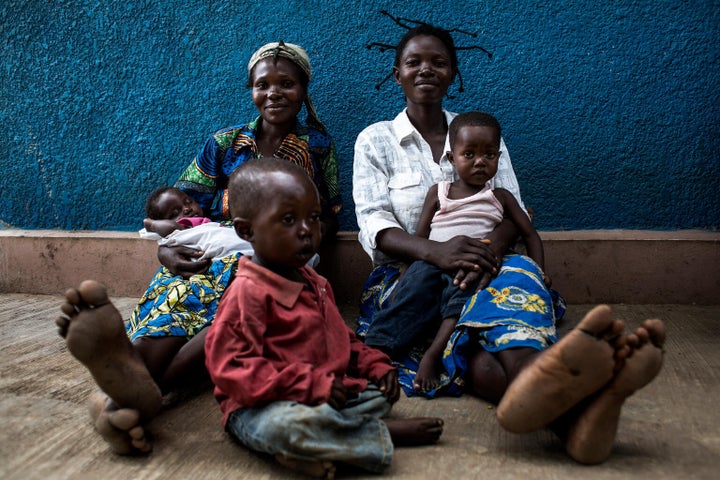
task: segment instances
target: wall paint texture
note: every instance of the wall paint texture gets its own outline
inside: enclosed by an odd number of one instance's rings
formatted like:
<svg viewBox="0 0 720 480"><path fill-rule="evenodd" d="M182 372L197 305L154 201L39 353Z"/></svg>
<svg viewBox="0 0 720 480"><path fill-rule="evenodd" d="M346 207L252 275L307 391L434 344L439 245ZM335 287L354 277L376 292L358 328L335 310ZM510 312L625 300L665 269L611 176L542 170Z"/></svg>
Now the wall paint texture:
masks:
<svg viewBox="0 0 720 480"><path fill-rule="evenodd" d="M213 131L246 122L256 114L244 82L250 53L264 43L282 39L306 47L315 72L309 89L320 115L337 141L344 206L341 229L356 230L351 190L353 143L358 132L372 122L393 118L404 105L400 88L390 80L377 90L373 87L390 71L393 53L365 49L369 41L395 44L405 30L378 12L383 8L398 16L478 32L476 38L454 33L457 46L481 45L493 53L492 60L475 50L458 53L465 91L452 87L445 107L454 112L480 108L499 118L526 204L534 207L538 229L719 229L720 218L720 1L397 1L284 0L155 2L149 1L5 1L0 5L0 48L3 56L0 77L0 228L134 230L140 228L145 196L154 188L174 181Z"/></svg>

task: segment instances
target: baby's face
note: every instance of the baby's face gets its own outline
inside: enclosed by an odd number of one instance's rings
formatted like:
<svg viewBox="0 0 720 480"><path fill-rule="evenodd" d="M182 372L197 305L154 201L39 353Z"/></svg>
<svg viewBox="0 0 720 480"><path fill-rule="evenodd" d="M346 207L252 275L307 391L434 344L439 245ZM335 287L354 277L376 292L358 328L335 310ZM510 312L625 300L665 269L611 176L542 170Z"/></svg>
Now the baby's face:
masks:
<svg viewBox="0 0 720 480"><path fill-rule="evenodd" d="M451 150L453 162L461 180L470 185L483 186L497 173L500 143L498 132L495 128L486 126L476 126L468 125L460 128L457 133Z"/></svg>
<svg viewBox="0 0 720 480"><path fill-rule="evenodd" d="M175 190L168 190L159 196L156 201L157 208L161 215L161 219L176 220L187 217L202 217L203 213L202 208L188 195L181 191Z"/></svg>

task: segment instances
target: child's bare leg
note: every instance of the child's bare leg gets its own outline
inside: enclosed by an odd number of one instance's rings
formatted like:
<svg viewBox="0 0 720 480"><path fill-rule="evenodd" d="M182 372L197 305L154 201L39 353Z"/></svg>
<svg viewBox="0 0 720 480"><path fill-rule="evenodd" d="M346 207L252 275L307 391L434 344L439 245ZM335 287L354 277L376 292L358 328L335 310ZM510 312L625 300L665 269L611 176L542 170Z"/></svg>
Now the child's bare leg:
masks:
<svg viewBox="0 0 720 480"><path fill-rule="evenodd" d="M443 420L435 417L415 417L417 418L397 419L382 419L388 428L392 441L395 446L415 446L436 443L439 439L443 431Z"/></svg>
<svg viewBox="0 0 720 480"><path fill-rule="evenodd" d="M617 341L624 328L623 322L612 319L610 307L601 305L589 312L576 327L556 344L537 355L517 376L510 384L498 407L497 413L500 424L507 430L518 433L530 432L546 426L584 399L597 391L612 379L616 363Z"/></svg>
<svg viewBox="0 0 720 480"><path fill-rule="evenodd" d="M599 393L580 414L576 422L569 428L566 444L566 450L571 457L581 463L592 464L603 462L609 456L613 446L622 407L626 399L636 391L642 388L652 381L661 369L663 358L663 347L666 334L664 325L659 319L645 321L636 333L630 344L632 350L619 371L608 386Z"/></svg>
<svg viewBox="0 0 720 480"><path fill-rule="evenodd" d="M456 318L446 318L442 322L436 335L419 364L418 369L413 384L414 389L420 391L430 391L438 387L440 380L440 376L444 368L442 362L442 357L444 349L454 330L457 320Z"/></svg>
<svg viewBox="0 0 720 480"><path fill-rule="evenodd" d="M61 335L65 338L68 349L90 372L98 385L114 402L115 411L137 410L138 420L151 418L158 412L162 400L160 392L141 359L126 336L123 322L119 313L111 303L103 286L93 281L83 281L77 289L69 289L65 295L65 301L61 306L61 311L66 315L55 320ZM113 415L106 404L107 415L99 414L95 418L96 426L106 439L107 425L114 425L115 429L127 424L125 413ZM118 438L122 437L121 432L107 440L112 447L123 451L133 443L129 431L138 425L132 425L127 431L125 447L119 448ZM97 406L91 406L91 412L97 412Z"/></svg>

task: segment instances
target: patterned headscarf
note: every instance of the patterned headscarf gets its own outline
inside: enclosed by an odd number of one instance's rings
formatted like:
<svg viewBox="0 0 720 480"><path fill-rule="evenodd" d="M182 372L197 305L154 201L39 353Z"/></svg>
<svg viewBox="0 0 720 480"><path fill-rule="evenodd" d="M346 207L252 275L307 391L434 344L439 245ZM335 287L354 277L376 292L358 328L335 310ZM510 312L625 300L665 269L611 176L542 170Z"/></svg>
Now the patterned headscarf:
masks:
<svg viewBox="0 0 720 480"><path fill-rule="evenodd" d="M255 66L259 61L269 57L276 58L280 57L288 59L300 68L308 76L308 82L311 77L312 73L308 54L303 48L297 45L281 41L266 44L256 51L251 57L248 64L248 73L250 74ZM308 112L307 122L324 133L326 133L326 129L319 118L310 97L309 92L306 92L305 105Z"/></svg>

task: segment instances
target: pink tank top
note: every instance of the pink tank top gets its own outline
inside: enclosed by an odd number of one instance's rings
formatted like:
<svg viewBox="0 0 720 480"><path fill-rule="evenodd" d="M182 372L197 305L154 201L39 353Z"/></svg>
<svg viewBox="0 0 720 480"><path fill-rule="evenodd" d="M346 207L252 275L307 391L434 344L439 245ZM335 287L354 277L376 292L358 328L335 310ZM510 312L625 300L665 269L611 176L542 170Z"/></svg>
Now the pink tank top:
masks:
<svg viewBox="0 0 720 480"><path fill-rule="evenodd" d="M181 225L191 227L195 227L203 224L212 222L211 218L201 217L183 217L179 219L178 218L177 223Z"/></svg>
<svg viewBox="0 0 720 480"><path fill-rule="evenodd" d="M462 199L449 199L447 195L450 187L450 181L440 181L438 185L438 196L440 207L435 214L431 222L431 231L428 239L439 241L446 241L458 235L463 235L474 238L485 238L503 218L503 207L492 192L492 189L488 183L480 192Z"/></svg>

